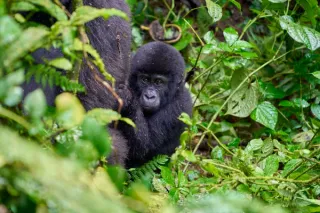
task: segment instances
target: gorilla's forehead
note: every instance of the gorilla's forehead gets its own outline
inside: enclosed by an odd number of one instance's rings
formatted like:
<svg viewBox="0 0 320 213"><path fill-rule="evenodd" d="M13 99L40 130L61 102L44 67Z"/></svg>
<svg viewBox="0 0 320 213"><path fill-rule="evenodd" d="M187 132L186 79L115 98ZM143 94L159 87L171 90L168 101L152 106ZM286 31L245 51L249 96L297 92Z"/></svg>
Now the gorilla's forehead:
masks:
<svg viewBox="0 0 320 213"><path fill-rule="evenodd" d="M150 73L167 74L180 74L184 72L185 66L183 58L177 50L171 46L162 42L151 42L141 47L134 56L132 65L133 71L138 72Z"/></svg>

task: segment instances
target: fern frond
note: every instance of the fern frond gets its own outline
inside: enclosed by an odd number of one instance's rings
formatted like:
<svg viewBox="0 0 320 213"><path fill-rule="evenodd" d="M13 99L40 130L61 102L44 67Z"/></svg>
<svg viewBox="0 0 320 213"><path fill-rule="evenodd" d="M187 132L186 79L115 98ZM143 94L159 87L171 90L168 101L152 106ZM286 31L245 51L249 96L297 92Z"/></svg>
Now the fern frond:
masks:
<svg viewBox="0 0 320 213"><path fill-rule="evenodd" d="M142 166L138 168L134 168L129 170L128 174L131 181L135 181L140 180L144 178L151 178L155 175L155 171L161 167L159 166L161 166L167 163L169 159L167 155L157 155L159 156L155 156L153 159L146 163Z"/></svg>
<svg viewBox="0 0 320 213"><path fill-rule="evenodd" d="M54 85L61 87L64 91L68 91L76 93L77 92L83 92L85 91L84 87L80 84L71 80L70 80L60 72L55 69L56 68L46 66L42 64L37 65L33 66L27 71L26 76L26 80L30 80L32 76L34 76L36 83L40 83L44 86L48 85L51 87Z"/></svg>

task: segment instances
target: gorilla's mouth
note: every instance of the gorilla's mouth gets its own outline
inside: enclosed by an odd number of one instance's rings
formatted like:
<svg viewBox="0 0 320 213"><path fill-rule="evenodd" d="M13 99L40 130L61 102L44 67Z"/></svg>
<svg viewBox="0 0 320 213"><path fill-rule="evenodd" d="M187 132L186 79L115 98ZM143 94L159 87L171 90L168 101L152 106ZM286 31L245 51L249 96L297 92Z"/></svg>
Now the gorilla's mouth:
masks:
<svg viewBox="0 0 320 213"><path fill-rule="evenodd" d="M155 111L159 108L160 104L160 103L159 99L149 100L144 98L140 98L142 99L141 101L141 105L144 111L150 112L154 112Z"/></svg>

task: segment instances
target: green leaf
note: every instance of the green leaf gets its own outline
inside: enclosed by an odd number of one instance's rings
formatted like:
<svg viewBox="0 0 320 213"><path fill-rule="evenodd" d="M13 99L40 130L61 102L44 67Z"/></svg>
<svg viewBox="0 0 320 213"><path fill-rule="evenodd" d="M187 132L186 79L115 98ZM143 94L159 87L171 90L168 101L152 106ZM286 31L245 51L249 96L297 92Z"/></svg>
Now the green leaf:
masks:
<svg viewBox="0 0 320 213"><path fill-rule="evenodd" d="M67 128L70 128L78 125L82 123L83 119L84 119L85 111L82 105L78 99L73 95L69 93L63 93L58 96L57 97L55 101L58 116L57 118L59 122L59 124Z"/></svg>
<svg viewBox="0 0 320 213"><path fill-rule="evenodd" d="M215 38L215 36L213 32L214 31L208 31L204 36L204 38L203 36L205 42L208 44L216 44L216 42L214 38Z"/></svg>
<svg viewBox="0 0 320 213"><path fill-rule="evenodd" d="M223 32L224 37L226 41L229 46L233 46L233 44L237 41L239 36L238 37L238 33L234 28L228 27L230 28L226 28Z"/></svg>
<svg viewBox="0 0 320 213"><path fill-rule="evenodd" d="M184 174L180 169L178 172L178 183L179 187L185 186L188 182L188 181Z"/></svg>
<svg viewBox="0 0 320 213"><path fill-rule="evenodd" d="M220 177L219 171L215 165L214 166L214 162L213 160L209 160L205 159L205 160L200 161L200 165L202 169L203 168L206 171L210 172L212 174L217 177Z"/></svg>
<svg viewBox="0 0 320 213"><path fill-rule="evenodd" d="M37 119L41 118L45 112L46 110L47 105L45 96L42 90L40 89L38 89L28 94L26 97L23 105L25 110L32 118Z"/></svg>
<svg viewBox="0 0 320 213"><path fill-rule="evenodd" d="M88 53L94 58L93 62L98 68L100 73L104 76L106 80L110 81L114 84L115 80L112 75L108 73L106 69L103 61L99 54L91 45L83 43L79 39L75 39L72 48L77 51L81 51L85 50Z"/></svg>
<svg viewBox="0 0 320 213"><path fill-rule="evenodd" d="M287 176L288 173L299 164L302 162L302 159L292 159L288 161L285 165L283 170L281 174L283 177Z"/></svg>
<svg viewBox="0 0 320 213"><path fill-rule="evenodd" d="M188 161L192 162L196 162L197 160L195 156L191 151L187 150L182 150L181 155Z"/></svg>
<svg viewBox="0 0 320 213"><path fill-rule="evenodd" d="M232 46L234 49L244 49L253 48L253 45L250 43L246 41L240 40L238 40L234 42Z"/></svg>
<svg viewBox="0 0 320 213"><path fill-rule="evenodd" d="M217 4L213 2L211 1L213 0L206 0L206 3L208 10L209 15L213 18L213 22L215 22L219 21L222 17L222 8Z"/></svg>
<svg viewBox="0 0 320 213"><path fill-rule="evenodd" d="M255 139L251 140L245 149L248 152L252 151L256 151L262 148L264 144L262 140L263 139L258 138L260 139Z"/></svg>
<svg viewBox="0 0 320 213"><path fill-rule="evenodd" d="M233 4L240 10L241 10L241 4L235 0L228 0Z"/></svg>
<svg viewBox="0 0 320 213"><path fill-rule="evenodd" d="M132 119L124 117L122 117L118 120L120 120L131 126L135 128L136 126L134 122L133 123Z"/></svg>
<svg viewBox="0 0 320 213"><path fill-rule="evenodd" d="M273 141L270 137L266 139L265 138L264 143L262 149L263 156L267 156L273 153L273 147L274 149Z"/></svg>
<svg viewBox="0 0 320 213"><path fill-rule="evenodd" d="M187 113L182 113L179 117L178 119L189 126L192 126L192 121L190 117Z"/></svg>
<svg viewBox="0 0 320 213"><path fill-rule="evenodd" d="M15 40L21 35L22 31L17 23L12 17L8 16L4 16L0 17L0 48L9 44L13 41ZM2 49L1 51L3 51Z"/></svg>
<svg viewBox="0 0 320 213"><path fill-rule="evenodd" d="M173 172L167 167L161 166L160 168L161 172L161 176L164 181L171 186L173 186L174 188L175 184L175 179L173 175Z"/></svg>
<svg viewBox="0 0 320 213"><path fill-rule="evenodd" d="M264 173L266 176L270 176L274 174L274 173L278 171L279 165L279 161L277 156L275 155L271 155L267 157L266 160L264 171Z"/></svg>
<svg viewBox="0 0 320 213"><path fill-rule="evenodd" d="M81 138L81 139L90 141L95 147L101 156L108 156L111 151L111 138L107 132L107 127L104 125L100 125L95 119L88 117L84 119L82 126L83 134Z"/></svg>
<svg viewBox="0 0 320 213"><path fill-rule="evenodd" d="M288 0L269 0L270 2L275 3L283 3L287 1Z"/></svg>
<svg viewBox="0 0 320 213"><path fill-rule="evenodd" d="M320 79L320 71L318 71L311 73L313 76L319 79Z"/></svg>
<svg viewBox="0 0 320 213"><path fill-rule="evenodd" d="M239 89L234 94L229 101L227 106L227 110L226 114L228 114L239 117L248 117L250 114L256 107L258 103L258 89L256 85L256 83L248 84L250 83L244 83L244 85ZM246 76L246 72L242 70L238 70L234 72L231 80L231 84L232 90L235 90L238 86L243 80Z"/></svg>
<svg viewBox="0 0 320 213"><path fill-rule="evenodd" d="M120 119L121 117L121 115L115 111L114 111L110 109L96 108L89 111L88 110L87 116L95 119L102 125L106 125L111 123L112 122Z"/></svg>
<svg viewBox="0 0 320 213"><path fill-rule="evenodd" d="M306 100L299 98L295 98L293 101L294 105L299 108L306 108L310 106L310 105Z"/></svg>
<svg viewBox="0 0 320 213"><path fill-rule="evenodd" d="M48 13L52 16L54 17L59 21L65 21L67 20L67 16L63 10L57 5L52 2L54 1L48 0L26 0L24 1L29 2L33 4L41 7L41 9Z"/></svg>
<svg viewBox="0 0 320 213"><path fill-rule="evenodd" d="M311 111L314 116L320 120L320 105L318 104L312 104L311 107Z"/></svg>
<svg viewBox="0 0 320 213"><path fill-rule="evenodd" d="M32 11L36 12L40 10L33 4L28 2L20 1L13 1L11 7L9 8L13 11L19 12L24 11Z"/></svg>
<svg viewBox="0 0 320 213"><path fill-rule="evenodd" d="M265 101L257 106L257 108L252 112L251 117L254 120L271 129L274 130L276 126L278 119L278 112L276 108L269 102L267 102Z"/></svg>
<svg viewBox="0 0 320 213"><path fill-rule="evenodd" d="M313 139L314 133L310 130L308 131L299 133L293 136L292 140L294 141L292 142L301 143L311 141L312 137Z"/></svg>
<svg viewBox="0 0 320 213"><path fill-rule="evenodd" d="M71 62L68 59L64 58L58 58L51 60L48 64L57 68L69 71L72 70L73 66Z"/></svg>
<svg viewBox="0 0 320 213"><path fill-rule="evenodd" d="M7 92L6 96L4 100L4 104L11 107L16 105L21 102L21 100L23 95L23 91L21 87L11 87Z"/></svg>
<svg viewBox="0 0 320 213"><path fill-rule="evenodd" d="M173 45L178 51L180 51L187 47L189 45L193 38L192 34L187 33L189 34L184 34L178 42Z"/></svg>
<svg viewBox="0 0 320 213"><path fill-rule="evenodd" d="M132 27L132 36L133 40L137 46L142 46L143 44L143 39L139 28L137 27Z"/></svg>
<svg viewBox="0 0 320 213"><path fill-rule="evenodd" d="M265 98L272 99L281 99L285 96L285 92L280 89L276 88L272 83L268 82L264 82L260 80L259 81L260 91Z"/></svg>
<svg viewBox="0 0 320 213"><path fill-rule="evenodd" d="M303 26L300 25L293 22L291 17L289 16L283 16L279 19L282 29L287 30L288 34L296 41L304 44L311 50L315 50L320 47L320 33L316 31L313 29Z"/></svg>
<svg viewBox="0 0 320 213"><path fill-rule="evenodd" d="M41 45L41 41L44 37L48 35L50 33L45 29L43 28L39 28L31 27L25 30L24 30L20 37L13 42L6 50L0 53L4 53L0 56L0 60L4 61L4 66L8 68L11 67L13 63L21 57L22 57L30 51L35 49Z"/></svg>
<svg viewBox="0 0 320 213"><path fill-rule="evenodd" d="M88 22L93 20L99 17L102 17L107 20L108 19L112 16L118 16L126 20L128 20L127 14L119 10L113 8L109 9L104 9L106 8L100 9L88 6L80 6L82 7L78 7L74 13L73 12L70 20L73 26L74 25L83 25Z"/></svg>

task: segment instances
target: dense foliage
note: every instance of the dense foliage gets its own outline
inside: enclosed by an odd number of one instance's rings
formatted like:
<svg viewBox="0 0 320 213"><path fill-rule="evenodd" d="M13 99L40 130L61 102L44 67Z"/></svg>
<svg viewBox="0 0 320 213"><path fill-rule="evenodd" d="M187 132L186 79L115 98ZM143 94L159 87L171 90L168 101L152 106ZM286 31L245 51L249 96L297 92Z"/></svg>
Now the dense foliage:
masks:
<svg viewBox="0 0 320 213"><path fill-rule="evenodd" d="M85 89L76 81L83 56L87 55L109 81L114 81L105 68L101 58L85 39L84 23L101 16L106 19L113 15L128 19L122 12L111 9L97 9L81 5L81 1L76 1L76 11L71 14L56 0L0 0L0 212L194 212L320 212L320 51L320 9L317 0L256 0L252 1L238 0L203 1L200 6L192 8L184 1L127 0L132 12L133 51L151 38L145 25L157 19L166 29L163 36L169 40L181 31L173 46L182 52L188 66L188 85L193 95L194 109L192 118L183 113L179 119L189 126L180 138L181 145L172 157L158 156L140 168L126 170L106 165L105 158L111 151L111 140L104 126L119 119L132 122L112 110L96 109L86 113L79 101L73 94ZM67 92L57 96L56 107L47 107L43 91L39 89L29 94L22 103L22 84L32 76L43 85L59 85ZM49 61L42 65L36 65L30 53L41 47L48 48L53 46L62 49L64 57ZM40 11L51 16L54 23L50 28L29 19L30 15ZM61 68L67 71L65 76L56 71Z"/></svg>

